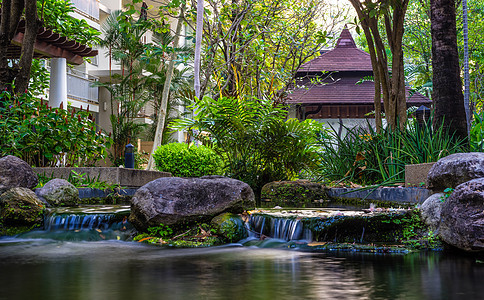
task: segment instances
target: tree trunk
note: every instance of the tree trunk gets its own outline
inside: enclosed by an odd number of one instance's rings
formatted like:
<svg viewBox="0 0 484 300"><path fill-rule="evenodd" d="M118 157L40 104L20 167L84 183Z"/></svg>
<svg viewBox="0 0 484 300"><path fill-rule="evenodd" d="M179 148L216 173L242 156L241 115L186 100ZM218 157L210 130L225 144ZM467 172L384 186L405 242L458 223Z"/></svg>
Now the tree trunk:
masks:
<svg viewBox="0 0 484 300"><path fill-rule="evenodd" d="M469 66L469 57L468 34L468 15L467 0L462 0L463 14L463 27L464 49L464 104L466 115L467 129L468 135L470 130L471 124L471 117L472 113L470 103L470 89Z"/></svg>
<svg viewBox="0 0 484 300"><path fill-rule="evenodd" d="M29 83L31 66L34 50L34 46L38 29L41 24L37 17L37 8L35 0L3 0L2 3L0 30L0 90L11 89L11 84L15 82L15 92L22 92L26 90ZM23 12L25 7L25 15L26 25L25 32L22 44L20 61L18 65L14 63L10 65L7 56L7 50L10 45L12 40L17 32L18 25Z"/></svg>
<svg viewBox="0 0 484 300"><path fill-rule="evenodd" d="M3 0L2 3L0 29L0 90L11 89L11 85L18 73L18 67L15 65L10 67L7 57L7 50L13 38L16 33L20 18L24 9L24 0Z"/></svg>
<svg viewBox="0 0 484 300"><path fill-rule="evenodd" d="M22 43L22 47L20 60L19 65L20 68L19 73L15 81L15 92L17 93L26 91L28 87L30 78L30 74L32 63L33 56L34 52L34 46L38 31L41 24L37 17L37 5L36 0L25 0L25 17L26 23L25 34Z"/></svg>
<svg viewBox="0 0 484 300"><path fill-rule="evenodd" d="M195 96L200 99L200 77L201 57L200 57L202 38L203 26L204 0L197 0L197 10L196 33L195 47L194 62L194 82Z"/></svg>
<svg viewBox="0 0 484 300"><path fill-rule="evenodd" d="M455 133L457 137L467 138L467 128L466 119L460 74L458 50L457 45L456 22L455 2L452 0L430 0L431 10L432 58L433 74L433 100L435 109L434 118L434 128L438 128L443 124L444 128L448 128L451 133Z"/></svg>
<svg viewBox="0 0 484 300"><path fill-rule="evenodd" d="M173 42L173 50L167 71L163 91L161 104L157 116L158 114L157 126L153 145L148 164L147 170L154 170L154 163L153 154L157 148L161 145L163 132L166 118L166 114L168 103L169 94L171 82L174 70L174 65L176 58L177 54L175 51L175 47L177 47L179 42L179 38L183 21L184 11L184 7L183 4L180 8L180 14L178 18L175 32L175 36Z"/></svg>
<svg viewBox="0 0 484 300"><path fill-rule="evenodd" d="M381 100L383 100L384 109L388 126L393 129L397 128L404 129L407 120L406 109L406 99L402 42L404 27L404 18L407 8L409 0L394 1L390 3L383 1L379 1L384 8L386 5L386 12L382 13L385 23L385 27L389 45L392 55L392 76L390 76L388 66L388 60L381 34L380 33L379 20L380 12L375 13L375 7L373 2L368 0L363 1L357 0L350 0L357 13L368 44L372 64L375 87L375 95L374 99L375 109L375 119L378 131L381 126ZM390 7L393 13L390 17Z"/></svg>

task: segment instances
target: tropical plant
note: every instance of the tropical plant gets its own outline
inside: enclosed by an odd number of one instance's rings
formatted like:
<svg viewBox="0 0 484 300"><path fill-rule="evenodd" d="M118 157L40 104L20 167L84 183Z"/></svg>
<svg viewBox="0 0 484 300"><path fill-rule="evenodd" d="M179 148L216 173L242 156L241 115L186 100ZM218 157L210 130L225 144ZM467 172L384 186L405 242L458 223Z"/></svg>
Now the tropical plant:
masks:
<svg viewBox="0 0 484 300"><path fill-rule="evenodd" d="M190 59L193 54L193 49L186 45L177 47L169 46L173 44L174 38L169 32L160 32L153 35L153 48L151 52L150 63L145 66L146 70L152 74L146 80L145 87L147 87L151 97L154 114L150 116L153 121L147 132L147 140L154 140L157 127L159 112L162 106L162 96L166 79L168 64L167 53L176 52L176 57L175 64L178 68L174 68L169 88L169 92L166 111L165 123L163 127L162 144L166 144L172 142L171 137L171 130L168 125L172 121L176 118L179 118L182 112L178 111L177 108L186 104L184 98L190 98L191 80L189 76L190 72L190 68L181 68L180 65Z"/></svg>
<svg viewBox="0 0 484 300"><path fill-rule="evenodd" d="M111 144L112 140L97 129L91 113L85 110L77 111L73 109L52 108L41 100L36 99L28 92L24 93L17 97L12 95L5 90L0 96L3 100L0 110L0 150L0 156L13 155L22 159L31 165L42 167L47 166L92 166L96 161L104 159Z"/></svg>
<svg viewBox="0 0 484 300"><path fill-rule="evenodd" d="M365 127L346 128L347 136L339 137L335 130L330 131L329 137L321 137L318 142L322 149L319 170L320 177L333 181L341 181L345 180L362 184L374 184L404 182L405 165L423 163L434 162L441 158L454 153L466 151L464 140L458 138L442 126L436 129L431 129L431 120L425 125L420 125L414 121L409 123L405 130L384 128L379 134L371 126Z"/></svg>
<svg viewBox="0 0 484 300"><path fill-rule="evenodd" d="M474 152L484 152L484 113L482 110L480 113L474 112L474 116L472 124L470 131L469 138L470 146L470 150Z"/></svg>
<svg viewBox="0 0 484 300"><path fill-rule="evenodd" d="M159 171L170 172L173 176L182 177L198 177L208 175L222 175L222 159L211 149L202 145L199 146L181 143L169 143L161 146L157 148L153 155L156 167Z"/></svg>
<svg viewBox="0 0 484 300"><path fill-rule="evenodd" d="M52 31L70 39L91 47L99 41L101 32L89 25L85 19L78 19L70 15L74 12L75 7L71 1L59 0L37 0L37 9L44 26L52 30Z"/></svg>
<svg viewBox="0 0 484 300"><path fill-rule="evenodd" d="M226 174L231 177L241 180L247 183L258 193L264 184L271 181L292 179L297 178L299 172L313 168L317 163L318 157L314 145L316 131L320 129L316 122L309 120L302 122L294 119L284 120L287 113L282 107L275 106L269 101L256 99L251 97L243 98L220 97L216 100L207 96L200 100L196 100L190 107L194 111L192 119L186 118L175 121L173 128L191 131L196 139L207 145L211 145L216 152L223 158Z"/></svg>
<svg viewBox="0 0 484 300"><path fill-rule="evenodd" d="M116 11L111 14L103 25L102 30L106 38L100 41L100 45L109 48L109 59L119 63L121 70L121 74L113 74L108 83L97 82L96 85L104 87L110 92L111 96L110 110L111 110L110 120L112 129L114 145L111 161L116 162L123 159L124 147L131 141L136 139L146 126L144 123L139 123L135 120L142 109L149 100L149 94L144 87L147 78L143 75L144 68L151 45L142 42L142 38L153 26L152 22L141 18L134 20L132 16L133 11L130 10L125 12L120 11Z"/></svg>

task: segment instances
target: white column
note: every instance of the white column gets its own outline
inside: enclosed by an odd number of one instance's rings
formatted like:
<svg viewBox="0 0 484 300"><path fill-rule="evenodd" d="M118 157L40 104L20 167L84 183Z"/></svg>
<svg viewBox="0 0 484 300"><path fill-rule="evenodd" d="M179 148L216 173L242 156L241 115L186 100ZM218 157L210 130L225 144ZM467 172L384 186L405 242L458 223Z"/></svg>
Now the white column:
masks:
<svg viewBox="0 0 484 300"><path fill-rule="evenodd" d="M66 58L52 58L51 61L50 87L49 94L49 106L54 107L60 107L61 103L63 103L63 108L67 110L67 79Z"/></svg>

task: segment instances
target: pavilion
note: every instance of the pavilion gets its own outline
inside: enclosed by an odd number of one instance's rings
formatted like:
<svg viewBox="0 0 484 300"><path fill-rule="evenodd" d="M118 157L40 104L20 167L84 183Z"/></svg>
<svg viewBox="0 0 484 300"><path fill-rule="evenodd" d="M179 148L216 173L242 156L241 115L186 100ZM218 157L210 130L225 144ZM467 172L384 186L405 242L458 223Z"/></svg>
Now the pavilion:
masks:
<svg viewBox="0 0 484 300"><path fill-rule="evenodd" d="M331 125L336 128L343 124L347 127L352 127L365 124L367 119L373 126L375 117L367 115L374 110L374 83L371 79L373 72L370 55L362 50L358 49L348 29L345 26L334 49L324 52L318 57L304 64L297 70L295 83L289 90L287 101L291 106L291 117L296 117L301 120L308 119L314 119ZM407 88L407 106L425 106L430 107L432 101L428 98Z"/></svg>

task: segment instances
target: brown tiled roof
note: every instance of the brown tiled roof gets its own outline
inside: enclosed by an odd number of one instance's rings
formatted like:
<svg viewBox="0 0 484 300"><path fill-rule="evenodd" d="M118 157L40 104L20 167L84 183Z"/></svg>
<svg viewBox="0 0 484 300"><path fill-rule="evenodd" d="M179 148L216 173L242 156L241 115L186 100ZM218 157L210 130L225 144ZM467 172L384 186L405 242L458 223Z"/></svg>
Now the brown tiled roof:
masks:
<svg viewBox="0 0 484 300"><path fill-rule="evenodd" d="M306 105L313 104L322 104L326 105L337 104L374 104L374 82L367 81L360 84L356 84L363 76L354 74L348 77L342 76L333 80L325 80L325 84L311 84L308 79L298 83L298 88L290 90L287 101L289 103L298 103ZM412 97L407 100L407 105L412 106L429 105L432 101L419 93L413 93ZM407 87L407 98L410 94L410 91Z"/></svg>
<svg viewBox="0 0 484 300"><path fill-rule="evenodd" d="M338 115L341 109L346 109L346 106L355 108L358 105L358 112L353 111L356 115L364 116L363 110L360 114L361 109L368 110L373 106L374 100L374 84L371 80L359 84L355 84L364 77L373 75L373 71L369 54L357 48L355 43L348 29L345 27L340 36L334 49L327 52L307 63L301 66L296 75L297 81L297 86L289 89L289 94L286 102L293 104L301 104L309 109L313 106L328 110L322 114L326 116ZM426 97L418 93L410 93L410 88L406 89L408 107L409 106L431 105L432 101ZM324 73L326 77L315 81L316 75L320 76ZM335 108L338 113L334 113L330 108ZM350 111L347 115L353 115Z"/></svg>
<svg viewBox="0 0 484 300"><path fill-rule="evenodd" d="M298 69L297 73L317 72L326 71L372 71L371 59L369 54L357 48L355 43L348 29L345 26L338 40L335 48L304 64Z"/></svg>

